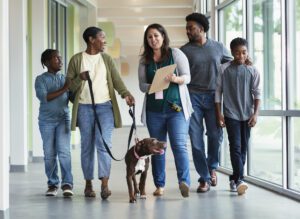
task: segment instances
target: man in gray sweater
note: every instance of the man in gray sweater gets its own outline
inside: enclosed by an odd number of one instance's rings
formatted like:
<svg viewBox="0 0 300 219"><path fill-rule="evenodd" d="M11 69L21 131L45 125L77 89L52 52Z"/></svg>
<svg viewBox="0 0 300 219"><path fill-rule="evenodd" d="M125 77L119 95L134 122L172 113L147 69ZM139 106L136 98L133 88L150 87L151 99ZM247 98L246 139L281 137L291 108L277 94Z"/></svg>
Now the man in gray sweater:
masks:
<svg viewBox="0 0 300 219"><path fill-rule="evenodd" d="M217 185L217 178L215 170L217 169L219 162L219 150L223 137L222 129L217 126L214 103L214 95L216 87L216 81L218 74L218 66L222 63L232 60L229 51L220 43L206 37L206 34L209 28L209 23L207 18L203 14L193 13L186 17L186 30L189 42L183 46L181 48L189 60L191 75L191 81L188 87L194 111L191 118L189 131L192 147L193 158L196 170L200 176L199 181L199 186L196 192L206 192L210 190L210 185L215 186ZM208 152L206 157L204 141L203 137L204 131L203 120L205 121L207 140L207 148Z"/></svg>

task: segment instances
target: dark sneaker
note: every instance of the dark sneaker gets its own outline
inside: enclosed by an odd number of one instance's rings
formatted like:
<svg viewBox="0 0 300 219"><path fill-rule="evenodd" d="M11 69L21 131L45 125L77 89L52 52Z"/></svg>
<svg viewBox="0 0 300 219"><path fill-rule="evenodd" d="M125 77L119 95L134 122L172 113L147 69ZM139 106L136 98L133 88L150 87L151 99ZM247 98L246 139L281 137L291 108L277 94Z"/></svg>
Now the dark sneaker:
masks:
<svg viewBox="0 0 300 219"><path fill-rule="evenodd" d="M211 170L213 171L210 171L211 179L211 186L216 186L217 184L217 175L215 170Z"/></svg>
<svg viewBox="0 0 300 219"><path fill-rule="evenodd" d="M199 187L197 189L197 193L201 193L208 192L210 189L210 183L206 182L200 182Z"/></svg>
<svg viewBox="0 0 300 219"><path fill-rule="evenodd" d="M237 189L238 195L243 195L248 188L247 182L246 184L244 181L239 181L236 186L237 186Z"/></svg>
<svg viewBox="0 0 300 219"><path fill-rule="evenodd" d="M231 180L229 186L230 184L230 191L233 192L237 192L237 189L236 184L234 180Z"/></svg>
<svg viewBox="0 0 300 219"><path fill-rule="evenodd" d="M181 182L179 185L179 187L181 194L184 198L189 197L189 187L185 182Z"/></svg>
<svg viewBox="0 0 300 219"><path fill-rule="evenodd" d="M102 199L105 200L111 195L111 191L109 190L107 186L105 187L101 187L101 193L100 194Z"/></svg>
<svg viewBox="0 0 300 219"><path fill-rule="evenodd" d="M57 187L55 186L49 186L48 189L45 194L47 196L56 196L57 194Z"/></svg>
<svg viewBox="0 0 300 219"><path fill-rule="evenodd" d="M73 196L72 187L70 185L66 184L62 186L63 194L64 197L69 197Z"/></svg>

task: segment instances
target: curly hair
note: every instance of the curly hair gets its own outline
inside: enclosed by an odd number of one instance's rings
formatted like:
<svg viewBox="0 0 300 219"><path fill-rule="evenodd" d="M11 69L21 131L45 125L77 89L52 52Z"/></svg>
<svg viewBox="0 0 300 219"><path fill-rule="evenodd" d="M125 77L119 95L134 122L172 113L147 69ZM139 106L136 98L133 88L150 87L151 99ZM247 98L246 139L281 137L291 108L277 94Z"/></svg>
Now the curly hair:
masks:
<svg viewBox="0 0 300 219"><path fill-rule="evenodd" d="M230 46L231 51L232 51L238 47L239 46L245 46L248 50L248 42L247 40L243 38L238 37L236 38L235 38L231 41ZM251 62L249 55L245 62L246 65L252 65L252 60Z"/></svg>
<svg viewBox="0 0 300 219"><path fill-rule="evenodd" d="M168 56L170 55L169 46L170 41L166 30L162 25L155 23L148 26L144 34L143 46L144 50L140 57L142 57L144 62L147 64L151 61L153 60L153 54L154 56L153 49L148 45L147 35L150 29L155 29L160 32L160 33L163 37L164 38L163 43L161 48L162 60L165 60L170 57Z"/></svg>
<svg viewBox="0 0 300 219"><path fill-rule="evenodd" d="M209 22L206 16L200 13L193 13L191 14L190 14L186 16L186 20L187 22L190 21L194 21L199 25L203 27L205 33L206 32L209 30Z"/></svg>

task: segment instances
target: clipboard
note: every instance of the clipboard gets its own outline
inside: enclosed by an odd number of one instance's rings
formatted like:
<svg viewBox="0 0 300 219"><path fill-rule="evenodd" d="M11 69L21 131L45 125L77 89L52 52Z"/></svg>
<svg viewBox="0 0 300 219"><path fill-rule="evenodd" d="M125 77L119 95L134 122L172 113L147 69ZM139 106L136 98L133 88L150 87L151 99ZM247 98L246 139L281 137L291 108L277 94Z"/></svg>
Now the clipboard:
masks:
<svg viewBox="0 0 300 219"><path fill-rule="evenodd" d="M168 75L173 74L176 68L177 64L173 64L157 69L157 70L155 74L154 78L152 82L152 84L148 93L151 94L156 92L163 91L163 90L168 88L170 83L170 82L165 80L165 77Z"/></svg>

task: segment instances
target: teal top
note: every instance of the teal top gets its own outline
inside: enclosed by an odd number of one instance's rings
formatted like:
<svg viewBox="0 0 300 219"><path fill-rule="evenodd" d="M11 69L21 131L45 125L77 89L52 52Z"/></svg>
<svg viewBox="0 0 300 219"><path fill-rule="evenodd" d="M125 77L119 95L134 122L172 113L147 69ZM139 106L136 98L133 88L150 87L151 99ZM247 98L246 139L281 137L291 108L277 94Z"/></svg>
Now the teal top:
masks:
<svg viewBox="0 0 300 219"><path fill-rule="evenodd" d="M151 94L147 94L147 98L146 109L147 111L158 112L166 112L170 107L168 102L175 103L178 105L181 105L179 90L178 84L174 83L170 83L169 87L163 91L163 99L155 99L155 93ZM152 82L156 73L157 69L170 65L174 64L174 61L171 53L171 57L161 62L157 63L153 61L146 65L146 71L147 83L152 84ZM176 70L174 72L176 75Z"/></svg>

